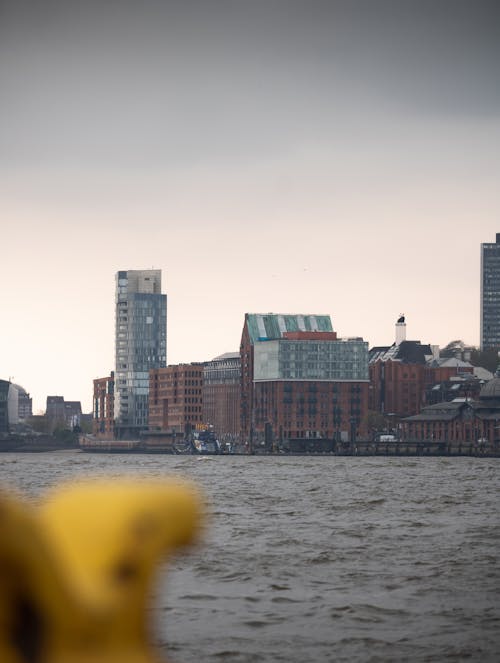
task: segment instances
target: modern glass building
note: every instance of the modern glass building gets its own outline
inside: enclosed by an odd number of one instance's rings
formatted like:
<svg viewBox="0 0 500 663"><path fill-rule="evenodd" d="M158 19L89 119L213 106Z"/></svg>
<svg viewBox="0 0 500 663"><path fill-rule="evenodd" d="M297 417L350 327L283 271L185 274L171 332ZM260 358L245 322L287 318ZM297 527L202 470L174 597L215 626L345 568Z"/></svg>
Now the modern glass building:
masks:
<svg viewBox="0 0 500 663"><path fill-rule="evenodd" d="M326 447L321 443L316 451L332 450L331 443L355 439L366 434L366 416L368 409L369 372L368 365L368 344L360 338L338 339L329 315L290 314L260 314L246 313L240 346L241 368L241 439L253 449L263 446L270 449L273 445L295 440L327 440Z"/></svg>
<svg viewBox="0 0 500 663"><path fill-rule="evenodd" d="M133 439L148 426L149 369L166 367L166 342L167 296L161 293L161 270L129 270L116 273L115 350L115 400L114 404L115 424L116 437Z"/></svg>
<svg viewBox="0 0 500 663"><path fill-rule="evenodd" d="M254 381L278 380L351 381L368 381L368 344L361 339L316 340L294 340L281 339L264 342L254 344Z"/></svg>
<svg viewBox="0 0 500 663"><path fill-rule="evenodd" d="M0 380L0 433L9 433L13 425L17 424L19 420L18 413L18 388L9 381L4 380Z"/></svg>
<svg viewBox="0 0 500 663"><path fill-rule="evenodd" d="M500 347L500 233L496 233L496 243L481 243L481 349L484 350L490 348Z"/></svg>

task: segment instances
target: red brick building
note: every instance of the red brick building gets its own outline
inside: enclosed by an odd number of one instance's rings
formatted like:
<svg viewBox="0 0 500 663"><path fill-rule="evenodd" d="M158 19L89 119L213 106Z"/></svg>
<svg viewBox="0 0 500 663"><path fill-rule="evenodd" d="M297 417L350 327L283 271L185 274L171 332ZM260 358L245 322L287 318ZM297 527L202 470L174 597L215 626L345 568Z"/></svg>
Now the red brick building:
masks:
<svg viewBox="0 0 500 663"><path fill-rule="evenodd" d="M234 438L240 434L240 414L241 400L240 396L241 380L241 363L239 353L226 353L204 364L203 397L203 422L213 427L216 433L221 439L228 438Z"/></svg>
<svg viewBox="0 0 500 663"><path fill-rule="evenodd" d="M352 440L366 435L366 417L368 409L368 346L362 339L338 339L332 328L329 316L318 315L246 314L240 347L242 378L241 385L241 440L256 447L264 446L268 448L287 440Z"/></svg>
<svg viewBox="0 0 500 663"><path fill-rule="evenodd" d="M99 437L110 439L114 438L114 372L111 372L110 376L93 380L93 433Z"/></svg>
<svg viewBox="0 0 500 663"><path fill-rule="evenodd" d="M153 430L174 430L178 432L185 432L189 427L193 428L203 423L203 399L202 395L203 383L203 363L192 363L188 364L171 365L164 368L152 369L149 375L149 428Z"/></svg>
<svg viewBox="0 0 500 663"><path fill-rule="evenodd" d="M500 446L500 377L498 376L484 385L477 399L460 398L425 407L419 414L404 419L402 423L403 439L411 441L431 441L451 445L455 448L459 445L465 445L472 448L482 446L487 451L498 450Z"/></svg>
<svg viewBox="0 0 500 663"><path fill-rule="evenodd" d="M371 411L394 415L399 418L417 414L425 404L425 394L429 387L439 382L443 382L463 373L472 374L474 369L470 364L454 359L439 360L438 347L414 341L406 341L406 326L403 317L396 323L396 342L391 346L375 347L370 350L369 359L370 386L369 407Z"/></svg>

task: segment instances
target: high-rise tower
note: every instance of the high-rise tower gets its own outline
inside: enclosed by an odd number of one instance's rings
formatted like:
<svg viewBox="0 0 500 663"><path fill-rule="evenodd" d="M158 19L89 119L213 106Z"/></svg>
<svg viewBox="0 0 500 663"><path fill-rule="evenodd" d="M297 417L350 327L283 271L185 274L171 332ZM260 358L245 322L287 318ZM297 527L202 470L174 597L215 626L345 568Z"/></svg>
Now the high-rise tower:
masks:
<svg viewBox="0 0 500 663"><path fill-rule="evenodd" d="M166 332L167 298L165 294L161 294L161 270L129 270L116 273L115 322L115 400L114 406L116 435L121 438L135 438L148 424L149 369L166 367Z"/></svg>
<svg viewBox="0 0 500 663"><path fill-rule="evenodd" d="M481 336L480 341L482 350L496 347L500 347L500 233L496 233L496 243L481 243Z"/></svg>

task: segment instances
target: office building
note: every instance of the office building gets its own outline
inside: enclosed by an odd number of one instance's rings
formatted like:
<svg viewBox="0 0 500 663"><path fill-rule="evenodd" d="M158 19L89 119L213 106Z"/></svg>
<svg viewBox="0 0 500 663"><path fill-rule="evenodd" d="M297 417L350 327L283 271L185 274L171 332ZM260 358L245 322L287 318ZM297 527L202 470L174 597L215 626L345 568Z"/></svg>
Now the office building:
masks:
<svg viewBox="0 0 500 663"><path fill-rule="evenodd" d="M500 348L500 233L496 233L496 243L481 243L481 316L480 339L481 349L486 350L490 348Z"/></svg>
<svg viewBox="0 0 500 663"><path fill-rule="evenodd" d="M166 366L166 342L167 296L161 293L161 270L129 270L116 273L115 352L115 400L114 404L115 426L115 435L121 439L135 439L148 425L149 370Z"/></svg>
<svg viewBox="0 0 500 663"><path fill-rule="evenodd" d="M12 427L19 423L18 404L18 390L14 384L6 380L0 380L0 433L8 434L11 431Z"/></svg>
<svg viewBox="0 0 500 663"><path fill-rule="evenodd" d="M349 441L366 434L366 418L368 406L368 345L361 338L339 339L332 328L330 317L326 315L287 315L271 314L246 314L240 349L242 378L241 403L241 419L242 441L256 447L270 448L290 440L322 440Z"/></svg>
<svg viewBox="0 0 500 663"><path fill-rule="evenodd" d="M32 408L32 399L29 394L24 388L19 385L15 385L18 391L18 414L20 422L25 422L33 415Z"/></svg>

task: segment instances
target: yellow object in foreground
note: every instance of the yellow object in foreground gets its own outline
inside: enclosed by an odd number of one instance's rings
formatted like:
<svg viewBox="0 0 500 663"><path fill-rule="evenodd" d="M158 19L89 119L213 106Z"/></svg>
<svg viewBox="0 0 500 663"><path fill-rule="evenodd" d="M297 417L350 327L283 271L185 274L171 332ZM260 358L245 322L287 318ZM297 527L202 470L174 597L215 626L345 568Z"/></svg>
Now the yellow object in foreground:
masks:
<svg viewBox="0 0 500 663"><path fill-rule="evenodd" d="M201 517L201 500L196 490L188 484L179 482L142 481L137 479L101 479L64 486L51 494L38 508L7 494L0 494L0 662L8 663L157 663L161 658L150 642L146 619L146 609L156 565L160 559L181 546L191 543L199 530Z"/></svg>

